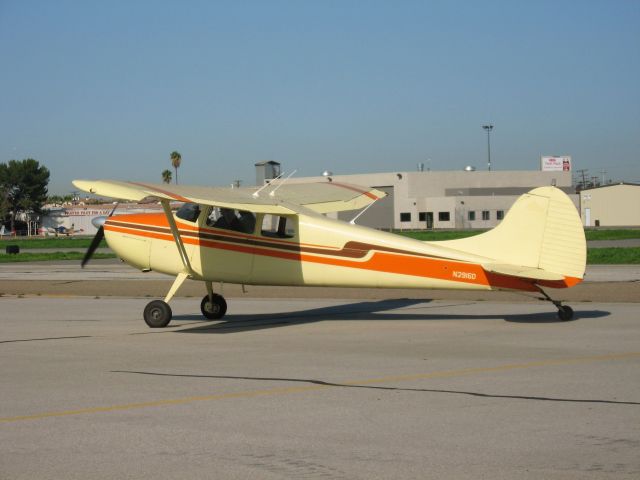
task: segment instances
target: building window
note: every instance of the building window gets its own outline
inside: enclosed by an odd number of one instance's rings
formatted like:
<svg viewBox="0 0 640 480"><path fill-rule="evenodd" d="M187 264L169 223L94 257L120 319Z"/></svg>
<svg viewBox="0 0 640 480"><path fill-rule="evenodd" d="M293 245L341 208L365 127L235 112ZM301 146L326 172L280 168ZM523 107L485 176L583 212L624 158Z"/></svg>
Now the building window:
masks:
<svg viewBox="0 0 640 480"><path fill-rule="evenodd" d="M474 211L469 211L468 214L468 220L471 221L475 221L476 219L476 212Z"/></svg>
<svg viewBox="0 0 640 480"><path fill-rule="evenodd" d="M497 210L496 215L497 220L502 220L504 217L504 210Z"/></svg>
<svg viewBox="0 0 640 480"><path fill-rule="evenodd" d="M409 212L404 212L400 213L400 221L403 222L410 222L411 220L411 213Z"/></svg>
<svg viewBox="0 0 640 480"><path fill-rule="evenodd" d="M490 220L490 212L486 210L484 211L482 211L482 220Z"/></svg>
<svg viewBox="0 0 640 480"><path fill-rule="evenodd" d="M450 221L450 212L438 212L438 220L442 222L446 222Z"/></svg>
<svg viewBox="0 0 640 480"><path fill-rule="evenodd" d="M419 221L421 222L425 222L426 220L426 212L419 212Z"/></svg>

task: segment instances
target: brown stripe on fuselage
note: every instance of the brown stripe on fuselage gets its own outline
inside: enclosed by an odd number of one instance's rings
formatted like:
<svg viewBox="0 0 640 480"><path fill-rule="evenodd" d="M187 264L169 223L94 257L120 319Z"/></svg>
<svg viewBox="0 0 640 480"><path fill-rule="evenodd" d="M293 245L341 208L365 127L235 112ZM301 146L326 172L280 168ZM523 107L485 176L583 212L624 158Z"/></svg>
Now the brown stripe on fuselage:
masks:
<svg viewBox="0 0 640 480"><path fill-rule="evenodd" d="M201 229L192 231L179 229L180 235L186 237L260 247L300 253L327 255L355 259L360 259L365 257L373 250L399 254L430 258L446 259L445 257L433 256L422 253L354 241L347 242L341 249L319 247L303 246L297 243L274 242L262 239L265 237L229 235L225 233L216 233ZM169 227L156 226L112 220L108 220L106 224L121 227L165 234L171 234Z"/></svg>

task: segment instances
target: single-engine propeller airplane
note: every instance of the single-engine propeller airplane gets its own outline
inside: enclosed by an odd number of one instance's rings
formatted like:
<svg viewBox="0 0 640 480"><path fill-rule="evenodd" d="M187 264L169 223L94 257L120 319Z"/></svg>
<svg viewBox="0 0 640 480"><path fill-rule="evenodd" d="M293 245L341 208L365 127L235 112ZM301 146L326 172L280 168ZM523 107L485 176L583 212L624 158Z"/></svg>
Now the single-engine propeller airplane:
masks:
<svg viewBox="0 0 640 480"><path fill-rule="evenodd" d="M104 236L110 248L125 262L143 271L157 271L176 277L164 300L152 300L144 310L144 321L152 328L165 328L173 317L169 302L187 278L204 282L207 293L201 301L201 313L208 319L221 319L227 311L226 299L212 291L214 281L248 285L313 286L437 289L512 290L540 293L556 306L561 321L573 318L572 308L550 298L542 287L563 288L574 286L583 279L586 261L586 244L584 232L577 210L567 195L553 186L536 188L518 198L500 224L488 232L458 240L425 242L329 218L324 213L362 209L386 195L372 188L336 182L289 184L275 181L262 187L225 188L158 184L104 180L75 180L73 185L84 191L104 196L135 201L154 199L162 203L163 213L135 214L101 217L98 231L82 262L83 268ZM171 211L170 201L185 202L175 213Z"/></svg>

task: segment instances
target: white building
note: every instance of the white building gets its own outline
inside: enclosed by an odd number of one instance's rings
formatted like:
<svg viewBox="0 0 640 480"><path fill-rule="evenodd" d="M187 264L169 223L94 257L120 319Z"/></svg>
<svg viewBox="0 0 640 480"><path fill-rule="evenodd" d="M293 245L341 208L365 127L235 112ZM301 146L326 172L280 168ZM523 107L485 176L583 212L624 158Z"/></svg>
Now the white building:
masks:
<svg viewBox="0 0 640 480"><path fill-rule="evenodd" d="M45 211L41 218L41 225L45 230L56 229L63 227L66 229L73 229L77 234L86 235L94 235L98 231L91 222L94 218L101 216L108 216L114 208L115 204L102 204L100 205L76 205L65 207L59 207L51 208ZM135 213L148 213L157 212L159 213L163 211L159 204L138 204L120 203L113 214L117 215Z"/></svg>
<svg viewBox="0 0 640 480"><path fill-rule="evenodd" d="M569 195L578 209L579 198L572 187L571 173L567 171L464 171L413 171L292 178L288 182L332 181L356 184L372 187L385 191L388 196L374 204L358 219L357 223L377 228L390 229L444 229L491 228L498 224L515 201L520 195L536 187L554 185ZM338 219L351 220L358 212L339 212Z"/></svg>

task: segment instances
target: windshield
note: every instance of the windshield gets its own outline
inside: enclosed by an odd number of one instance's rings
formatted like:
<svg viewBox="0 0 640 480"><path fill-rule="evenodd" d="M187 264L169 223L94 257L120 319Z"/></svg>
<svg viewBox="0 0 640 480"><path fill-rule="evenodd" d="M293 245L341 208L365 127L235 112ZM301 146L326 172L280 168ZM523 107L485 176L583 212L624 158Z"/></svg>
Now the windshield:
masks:
<svg viewBox="0 0 640 480"><path fill-rule="evenodd" d="M185 203L180 207L176 213L176 216L181 219L192 222L196 222L200 213L200 205L193 203Z"/></svg>

